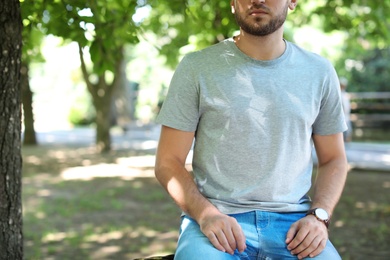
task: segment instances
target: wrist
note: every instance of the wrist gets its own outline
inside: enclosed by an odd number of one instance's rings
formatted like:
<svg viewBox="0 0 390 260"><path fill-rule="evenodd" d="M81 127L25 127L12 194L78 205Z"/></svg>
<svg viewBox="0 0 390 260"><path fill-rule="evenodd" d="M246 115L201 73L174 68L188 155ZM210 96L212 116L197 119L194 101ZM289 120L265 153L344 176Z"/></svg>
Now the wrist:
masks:
<svg viewBox="0 0 390 260"><path fill-rule="evenodd" d="M312 208L314 209L310 209L306 214L306 216L311 215L315 217L316 217L317 220L323 222L328 229L329 227L330 220L330 216L329 214L325 209L321 208Z"/></svg>
<svg viewBox="0 0 390 260"><path fill-rule="evenodd" d="M210 203L209 205L203 207L199 210L197 210L195 214L191 214L195 220L199 223L203 222L201 221L208 218L211 216L214 216L222 214L214 205Z"/></svg>

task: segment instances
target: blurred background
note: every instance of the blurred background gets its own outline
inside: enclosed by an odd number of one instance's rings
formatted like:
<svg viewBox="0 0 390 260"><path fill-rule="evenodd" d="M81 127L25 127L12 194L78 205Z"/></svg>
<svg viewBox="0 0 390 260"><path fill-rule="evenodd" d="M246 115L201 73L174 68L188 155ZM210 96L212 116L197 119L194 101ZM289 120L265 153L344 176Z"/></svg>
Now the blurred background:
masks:
<svg viewBox="0 0 390 260"><path fill-rule="evenodd" d="M152 122L162 102L174 68L182 56L188 52L200 49L237 34L237 27L231 14L229 1L155 1L139 0L113 1L21 1L24 27L24 64L23 99L25 123L25 143L34 143L34 131L42 129L59 129L77 126L94 126L97 131L97 142L100 150L110 150L109 128L115 126L125 129L128 123L139 121L145 124ZM321 54L332 62L340 76L346 79L351 99L353 134L357 139L378 138L372 131L389 129L389 93L374 94L380 92L390 91L388 83L390 79L389 22L387 5L357 1L322 1L300 3L297 10L291 13L286 24L285 38L311 51Z"/></svg>
<svg viewBox="0 0 390 260"><path fill-rule="evenodd" d="M186 53L201 49L237 34L238 28L231 12L229 0L82 0L20 0L23 26L23 61L22 65L24 217L26 259L127 259L174 252L180 213L153 178L153 163L159 128L154 121L164 99L175 66ZM345 200L340 203L340 221L333 224L336 243L345 259L384 259L389 257L390 211L388 197L390 185L389 173L390 153L390 1L342 0L299 1L298 8L289 14L285 26L285 38L310 51L320 54L331 61L345 86L345 98L352 131L346 136L347 146L353 156L351 184L347 184ZM368 218L371 222L366 229L358 230ZM372 197L367 196L368 190L358 186L369 187ZM368 252L364 250L368 245L373 246ZM377 160L382 166L373 165ZM348 235L354 242L347 242Z"/></svg>

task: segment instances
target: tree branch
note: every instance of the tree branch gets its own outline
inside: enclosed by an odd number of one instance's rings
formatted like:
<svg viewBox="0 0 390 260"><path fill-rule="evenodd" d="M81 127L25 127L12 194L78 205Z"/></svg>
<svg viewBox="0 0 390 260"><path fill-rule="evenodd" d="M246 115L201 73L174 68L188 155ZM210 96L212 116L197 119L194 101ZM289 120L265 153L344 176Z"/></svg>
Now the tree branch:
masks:
<svg viewBox="0 0 390 260"><path fill-rule="evenodd" d="M88 89L91 94L95 93L94 92L93 84L90 82L89 77L90 76L87 70L85 61L83 55L83 51L81 46L79 42L78 44L79 49L79 53L81 64L81 68L84 79Z"/></svg>

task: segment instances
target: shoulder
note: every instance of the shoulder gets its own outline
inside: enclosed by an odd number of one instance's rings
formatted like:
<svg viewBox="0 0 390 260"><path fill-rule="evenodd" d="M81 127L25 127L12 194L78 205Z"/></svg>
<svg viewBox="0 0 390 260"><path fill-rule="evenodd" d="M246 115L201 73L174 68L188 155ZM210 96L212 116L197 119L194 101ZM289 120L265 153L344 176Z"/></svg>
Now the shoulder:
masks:
<svg viewBox="0 0 390 260"><path fill-rule="evenodd" d="M198 62L206 60L211 61L223 56L226 54L231 53L234 49L230 46L234 43L231 38L224 40L220 42L205 48L204 49L189 53L185 55L184 60L194 61L198 61Z"/></svg>
<svg viewBox="0 0 390 260"><path fill-rule="evenodd" d="M286 41L286 42L291 50L291 53L294 59L295 60L308 65L312 66L316 66L327 67L327 68L332 70L333 66L329 60L322 56L316 53L306 50L299 46L291 42Z"/></svg>

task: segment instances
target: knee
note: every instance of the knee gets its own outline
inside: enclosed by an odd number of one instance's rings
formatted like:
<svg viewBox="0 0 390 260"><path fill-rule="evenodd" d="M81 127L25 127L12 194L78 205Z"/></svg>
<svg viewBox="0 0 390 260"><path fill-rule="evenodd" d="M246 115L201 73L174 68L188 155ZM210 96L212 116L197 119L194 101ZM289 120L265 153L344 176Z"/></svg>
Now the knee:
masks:
<svg viewBox="0 0 390 260"><path fill-rule="evenodd" d="M319 255L310 259L322 260L326 260L330 259L335 260L341 260L341 256L339 254L336 249L330 241L328 240L325 248Z"/></svg>
<svg viewBox="0 0 390 260"><path fill-rule="evenodd" d="M206 241L199 242L199 241L195 242L190 240L180 241L176 250L175 255L175 260L190 260L209 259L224 260L233 259L237 259L232 256L215 248L210 242Z"/></svg>

